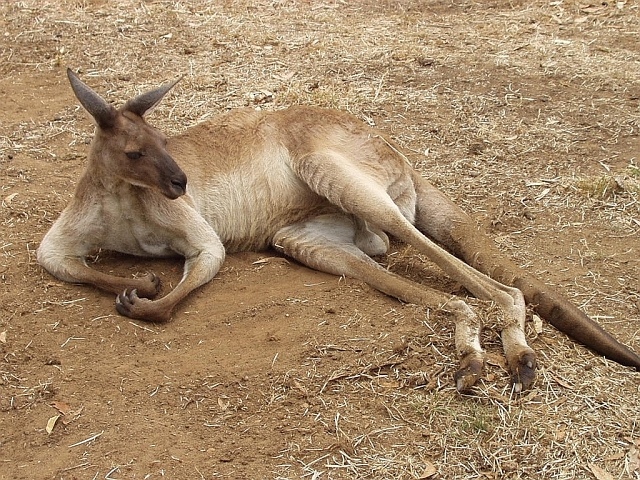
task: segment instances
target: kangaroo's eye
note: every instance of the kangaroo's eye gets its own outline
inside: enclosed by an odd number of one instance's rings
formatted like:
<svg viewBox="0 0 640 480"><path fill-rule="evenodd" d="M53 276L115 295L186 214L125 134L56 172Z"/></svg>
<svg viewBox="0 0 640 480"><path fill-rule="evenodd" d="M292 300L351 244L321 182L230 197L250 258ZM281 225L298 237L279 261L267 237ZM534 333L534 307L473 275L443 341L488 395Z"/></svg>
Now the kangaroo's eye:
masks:
<svg viewBox="0 0 640 480"><path fill-rule="evenodd" d="M139 159L144 155L140 152L135 151L131 152L126 152L126 156L131 160L137 160Z"/></svg>

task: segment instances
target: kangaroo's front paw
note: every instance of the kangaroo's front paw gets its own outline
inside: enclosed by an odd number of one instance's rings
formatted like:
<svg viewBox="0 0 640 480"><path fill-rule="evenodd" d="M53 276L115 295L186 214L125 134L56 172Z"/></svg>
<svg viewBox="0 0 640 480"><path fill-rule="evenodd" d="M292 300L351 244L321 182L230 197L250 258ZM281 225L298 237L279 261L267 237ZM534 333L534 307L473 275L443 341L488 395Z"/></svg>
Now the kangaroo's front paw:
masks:
<svg viewBox="0 0 640 480"><path fill-rule="evenodd" d="M146 276L136 279L137 284L135 288L139 297L148 298L153 298L159 293L161 284L158 276L153 273L148 273Z"/></svg>
<svg viewBox="0 0 640 480"><path fill-rule="evenodd" d="M122 315L131 318L154 322L165 322L170 320L170 313L160 310L154 301L144 298L140 298L137 293L136 289L130 291L126 291L116 297L116 310Z"/></svg>

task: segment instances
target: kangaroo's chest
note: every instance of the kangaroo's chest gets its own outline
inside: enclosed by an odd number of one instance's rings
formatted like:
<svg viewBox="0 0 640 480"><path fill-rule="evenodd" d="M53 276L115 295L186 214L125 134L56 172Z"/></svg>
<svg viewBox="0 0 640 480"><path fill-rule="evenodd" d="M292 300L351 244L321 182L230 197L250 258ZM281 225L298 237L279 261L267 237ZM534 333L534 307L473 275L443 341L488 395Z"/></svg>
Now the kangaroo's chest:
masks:
<svg viewBox="0 0 640 480"><path fill-rule="evenodd" d="M165 257L174 256L175 252L170 247L170 238L168 234L148 220L143 206L135 202L128 201L121 198L115 198L104 201L102 207L103 219L106 230L104 248L132 255L154 257Z"/></svg>

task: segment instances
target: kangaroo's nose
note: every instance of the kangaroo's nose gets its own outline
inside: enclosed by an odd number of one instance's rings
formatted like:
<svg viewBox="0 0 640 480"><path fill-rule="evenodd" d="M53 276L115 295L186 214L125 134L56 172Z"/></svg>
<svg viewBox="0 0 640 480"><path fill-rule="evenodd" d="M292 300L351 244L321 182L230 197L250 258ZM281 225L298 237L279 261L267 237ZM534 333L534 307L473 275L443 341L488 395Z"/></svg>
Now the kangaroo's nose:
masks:
<svg viewBox="0 0 640 480"><path fill-rule="evenodd" d="M181 172L181 174L175 176L171 179L171 183L173 187L176 191L181 191L181 195L182 194L186 193L187 179L186 175L185 174Z"/></svg>
<svg viewBox="0 0 640 480"><path fill-rule="evenodd" d="M164 194L173 199L180 197L186 193L187 182L187 178L185 173L181 171L173 175L169 180L169 191Z"/></svg>

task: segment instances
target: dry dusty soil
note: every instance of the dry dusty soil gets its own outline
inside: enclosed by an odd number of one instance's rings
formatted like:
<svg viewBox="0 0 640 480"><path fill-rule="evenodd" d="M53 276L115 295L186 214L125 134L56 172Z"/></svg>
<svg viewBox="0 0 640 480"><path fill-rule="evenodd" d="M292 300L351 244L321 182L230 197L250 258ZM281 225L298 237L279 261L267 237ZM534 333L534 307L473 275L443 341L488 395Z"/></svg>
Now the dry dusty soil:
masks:
<svg viewBox="0 0 640 480"><path fill-rule="evenodd" d="M0 479L329 479L352 478L393 479L461 478L640 479L640 374L597 356L531 315L526 329L540 360L537 382L521 395L511 393L492 306L471 299L486 322L484 341L489 360L484 377L471 394L457 394L452 378L456 364L450 319L434 305L405 305L357 281L314 272L269 251L231 255L215 279L182 302L169 324L147 324L116 315L113 296L87 286L62 283L35 263L37 244L70 199L83 168L93 126L68 88L65 67L77 69L85 81L115 104L182 74L185 78L148 120L173 135L210 116L241 105L272 110L300 103L345 109L388 133L402 148L411 163L477 219L479 228L516 262L567 297L635 351L640 351L640 205L640 10L637 1L338 1L192 1L8 0L0 5ZM181 277L181 260L147 260L100 252L90 260L96 268L129 276L158 273L166 291ZM396 243L390 256L378 260L399 273L452 294L467 294L411 248Z"/></svg>

